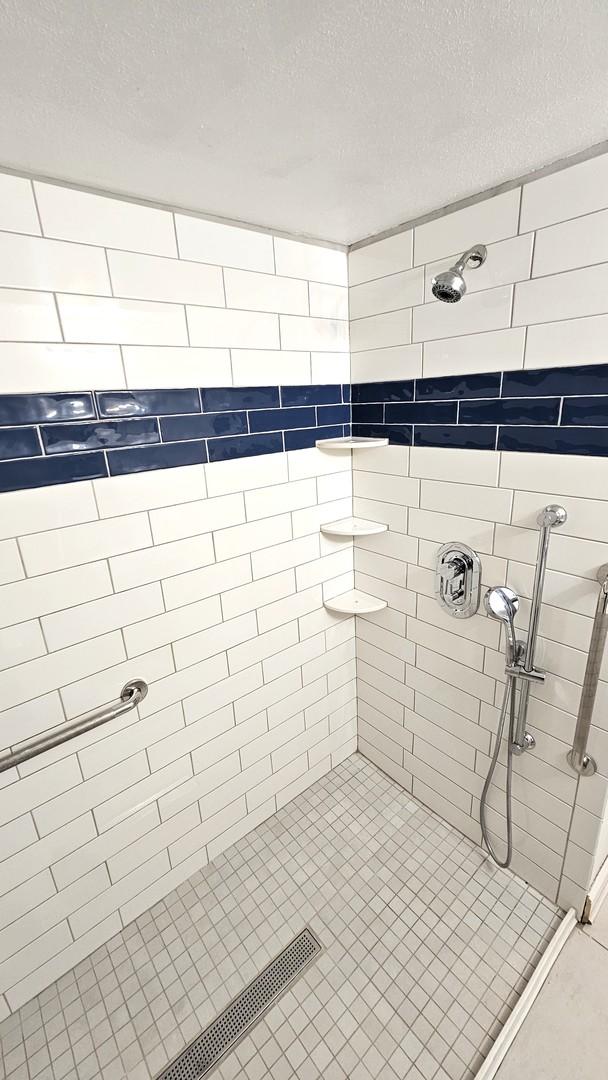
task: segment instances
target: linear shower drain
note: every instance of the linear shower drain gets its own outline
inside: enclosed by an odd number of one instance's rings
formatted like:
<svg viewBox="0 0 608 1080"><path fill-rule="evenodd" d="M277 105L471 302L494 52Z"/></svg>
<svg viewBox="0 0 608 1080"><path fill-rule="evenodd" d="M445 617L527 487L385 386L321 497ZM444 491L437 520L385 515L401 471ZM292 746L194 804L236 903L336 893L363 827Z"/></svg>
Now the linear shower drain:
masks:
<svg viewBox="0 0 608 1080"><path fill-rule="evenodd" d="M271 1006L296 980L322 950L320 943L309 928L305 928L248 985L167 1068L158 1075L157 1080L199 1080L210 1072L220 1061L261 1018Z"/></svg>

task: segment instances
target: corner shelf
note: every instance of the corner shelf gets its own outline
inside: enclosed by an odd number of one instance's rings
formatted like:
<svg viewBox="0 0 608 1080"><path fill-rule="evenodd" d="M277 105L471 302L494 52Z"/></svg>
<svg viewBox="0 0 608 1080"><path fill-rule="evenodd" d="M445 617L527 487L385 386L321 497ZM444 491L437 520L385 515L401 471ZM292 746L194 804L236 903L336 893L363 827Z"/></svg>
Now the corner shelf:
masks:
<svg viewBox="0 0 608 1080"><path fill-rule="evenodd" d="M328 610L335 613L349 615L372 613L382 610L388 606L387 602L358 590L354 589L328 600L324 601L324 607Z"/></svg>
<svg viewBox="0 0 608 1080"><path fill-rule="evenodd" d="M388 530L388 526L382 523L356 517L349 517L333 522L321 525L320 530L323 535L339 537L352 537L372 535L382 533Z"/></svg>
<svg viewBox="0 0 608 1080"><path fill-rule="evenodd" d="M330 450L351 450L384 446L388 446L388 438L374 438L364 437L349 436L330 439L321 439L316 441L316 447L321 449Z"/></svg>

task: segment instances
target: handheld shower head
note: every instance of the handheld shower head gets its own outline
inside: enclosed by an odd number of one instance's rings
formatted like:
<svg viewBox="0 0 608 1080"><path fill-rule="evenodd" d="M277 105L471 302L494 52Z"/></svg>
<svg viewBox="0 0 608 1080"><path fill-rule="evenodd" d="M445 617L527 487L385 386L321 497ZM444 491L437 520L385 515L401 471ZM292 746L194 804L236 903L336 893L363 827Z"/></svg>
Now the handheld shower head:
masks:
<svg viewBox="0 0 608 1080"><path fill-rule="evenodd" d="M484 604L487 614L504 623L507 636L507 660L508 666L514 662L516 651L516 638L514 624L514 620L519 607L519 597L515 592L506 586L489 588L484 597Z"/></svg>
<svg viewBox="0 0 608 1080"><path fill-rule="evenodd" d="M434 276L431 285L433 295L438 299L447 303L453 303L459 301L466 292L466 284L463 273L467 264L472 268L477 268L485 262L487 255L487 250L484 244L478 244L467 250L451 268Z"/></svg>

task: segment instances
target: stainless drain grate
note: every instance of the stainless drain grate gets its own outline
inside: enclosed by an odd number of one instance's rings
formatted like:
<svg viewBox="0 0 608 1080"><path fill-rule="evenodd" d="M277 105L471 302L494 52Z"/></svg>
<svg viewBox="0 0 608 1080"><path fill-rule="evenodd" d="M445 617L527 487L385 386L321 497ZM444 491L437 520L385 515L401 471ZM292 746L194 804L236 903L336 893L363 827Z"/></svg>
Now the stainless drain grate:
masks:
<svg viewBox="0 0 608 1080"><path fill-rule="evenodd" d="M219 1015L163 1072L158 1075L157 1080L199 1080L210 1072L220 1061L261 1018L269 1008L298 978L321 951L321 945L310 929L305 927L286 947Z"/></svg>

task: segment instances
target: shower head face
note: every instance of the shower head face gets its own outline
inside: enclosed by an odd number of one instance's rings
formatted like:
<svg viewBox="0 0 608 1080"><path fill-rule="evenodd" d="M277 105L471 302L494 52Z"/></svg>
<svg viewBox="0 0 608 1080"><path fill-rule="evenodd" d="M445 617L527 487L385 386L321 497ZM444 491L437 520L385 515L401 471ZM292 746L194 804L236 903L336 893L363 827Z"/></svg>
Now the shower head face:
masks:
<svg viewBox="0 0 608 1080"><path fill-rule="evenodd" d="M516 651L516 639L514 621L519 608L519 597L515 592L506 586L502 587L498 586L488 589L484 597L484 604L487 614L504 623L507 637L507 660L509 664L513 663Z"/></svg>
<svg viewBox="0 0 608 1080"><path fill-rule="evenodd" d="M438 300L448 303L455 303L462 299L466 292L466 284L463 276L456 268L452 268L433 277L431 285L432 293Z"/></svg>

